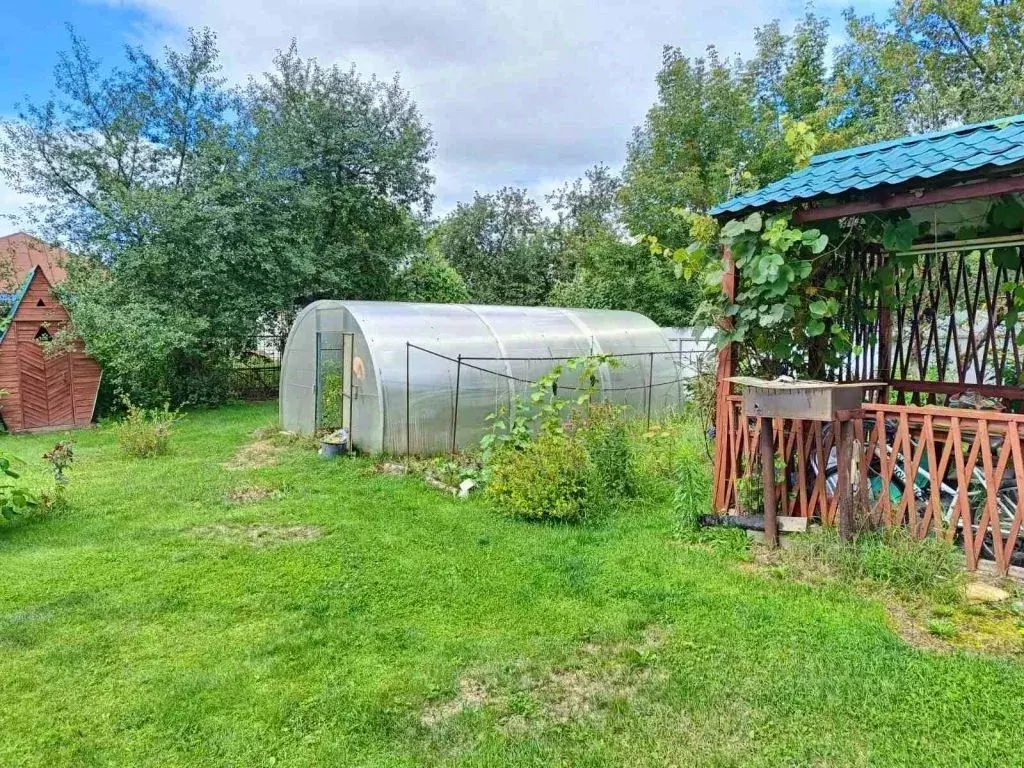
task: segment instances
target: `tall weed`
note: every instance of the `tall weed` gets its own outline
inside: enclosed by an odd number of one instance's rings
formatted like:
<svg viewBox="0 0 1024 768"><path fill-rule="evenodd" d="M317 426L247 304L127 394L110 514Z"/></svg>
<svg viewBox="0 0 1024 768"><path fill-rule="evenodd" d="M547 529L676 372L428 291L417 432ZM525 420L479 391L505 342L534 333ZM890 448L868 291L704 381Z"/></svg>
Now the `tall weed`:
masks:
<svg viewBox="0 0 1024 768"><path fill-rule="evenodd" d="M125 416L115 425L115 430L121 450L128 455L138 458L149 458L169 453L173 429L183 418L177 409L172 411L166 403L163 408L146 409L133 404L126 397L123 401L126 411Z"/></svg>

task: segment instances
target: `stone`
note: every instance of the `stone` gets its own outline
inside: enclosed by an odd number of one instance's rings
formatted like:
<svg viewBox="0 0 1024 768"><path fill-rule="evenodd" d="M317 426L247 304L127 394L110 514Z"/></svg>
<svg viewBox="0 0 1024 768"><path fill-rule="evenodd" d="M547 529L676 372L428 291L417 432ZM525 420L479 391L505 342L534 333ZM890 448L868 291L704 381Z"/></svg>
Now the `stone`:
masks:
<svg viewBox="0 0 1024 768"><path fill-rule="evenodd" d="M464 499L468 497L470 493L477 485L475 481L467 478L460 483L457 496Z"/></svg>
<svg viewBox="0 0 1024 768"><path fill-rule="evenodd" d="M981 582L974 582L968 584L966 594L968 602L975 603L992 603L1006 601L1009 597L1009 593L1001 588Z"/></svg>

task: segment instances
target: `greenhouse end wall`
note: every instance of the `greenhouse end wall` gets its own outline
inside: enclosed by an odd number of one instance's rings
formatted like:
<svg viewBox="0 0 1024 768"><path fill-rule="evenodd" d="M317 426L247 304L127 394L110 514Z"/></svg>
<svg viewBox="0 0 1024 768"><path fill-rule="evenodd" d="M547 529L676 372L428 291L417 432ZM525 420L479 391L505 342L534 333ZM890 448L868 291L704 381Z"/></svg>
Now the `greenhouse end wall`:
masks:
<svg viewBox="0 0 1024 768"><path fill-rule="evenodd" d="M325 423L323 415L343 412L332 402L337 393L331 388L328 406L323 406L325 361L345 358L342 390L351 392L347 422L355 448L372 453L435 455L476 445L488 429L487 416L509 406L515 396L524 397L532 383L563 359L591 354L619 355L620 365L602 366L598 399L623 404L632 415L656 417L681 403L681 378L677 361L660 327L638 313L604 310L347 301L318 301L301 310L291 329L282 362L280 405L282 428L305 434L342 424ZM578 385L573 372L565 372L558 383L563 390Z"/></svg>

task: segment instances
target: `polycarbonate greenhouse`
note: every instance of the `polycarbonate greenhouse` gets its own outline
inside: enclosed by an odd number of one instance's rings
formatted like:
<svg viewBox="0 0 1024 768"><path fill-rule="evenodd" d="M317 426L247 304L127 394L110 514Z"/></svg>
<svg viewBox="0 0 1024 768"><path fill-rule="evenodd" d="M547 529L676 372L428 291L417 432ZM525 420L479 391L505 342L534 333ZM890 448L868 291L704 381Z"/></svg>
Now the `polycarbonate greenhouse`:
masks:
<svg viewBox="0 0 1024 768"><path fill-rule="evenodd" d="M614 354L621 365L601 365L598 400L619 403L639 417L656 417L681 402L681 378L676 358L660 328L645 316L631 312L603 310L323 300L306 306L294 320L283 356L280 386L280 410L283 429L305 434L341 427L349 429L353 446L363 452L432 455L476 445L489 428L487 416L509 406L515 396L526 398L531 383L566 359L591 354ZM559 387L570 394L578 383L570 370L559 379Z"/></svg>

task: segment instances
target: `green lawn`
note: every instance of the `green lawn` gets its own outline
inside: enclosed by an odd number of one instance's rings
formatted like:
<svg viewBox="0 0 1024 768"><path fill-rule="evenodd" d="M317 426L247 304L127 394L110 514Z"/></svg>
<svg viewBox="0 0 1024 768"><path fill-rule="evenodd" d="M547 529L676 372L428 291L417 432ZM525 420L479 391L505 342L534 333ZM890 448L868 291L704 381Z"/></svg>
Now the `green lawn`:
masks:
<svg viewBox="0 0 1024 768"><path fill-rule="evenodd" d="M501 519L480 500L455 501L413 479L373 474L369 461L324 462L301 444L253 455L278 461L271 467L228 469L222 465L277 415L270 404L190 414L177 436L173 455L148 461L124 458L108 428L80 431L70 493L76 509L67 516L0 526L0 765L250 766L376 765L1023 765L1024 667L1017 660L917 651L888 630L884 607L843 586L812 587L746 572L738 555L677 542L670 504L636 506L584 527L530 525ZM51 436L2 438L0 447L32 461L31 474L43 471L39 455L56 440ZM275 492L268 497L235 504L225 498L243 486Z"/></svg>

